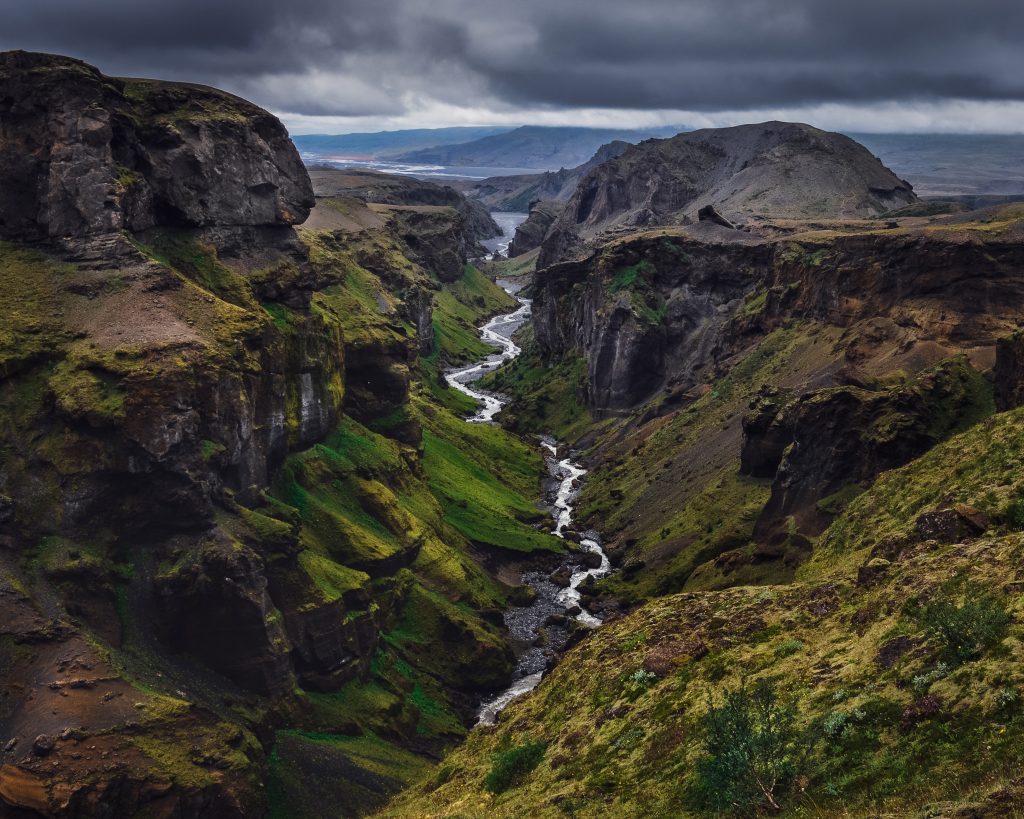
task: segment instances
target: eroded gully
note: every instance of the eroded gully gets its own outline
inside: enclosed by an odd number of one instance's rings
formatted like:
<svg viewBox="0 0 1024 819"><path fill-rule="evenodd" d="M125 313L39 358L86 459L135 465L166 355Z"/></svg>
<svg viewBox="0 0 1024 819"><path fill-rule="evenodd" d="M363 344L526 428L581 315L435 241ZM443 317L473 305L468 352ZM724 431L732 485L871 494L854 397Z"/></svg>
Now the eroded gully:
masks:
<svg viewBox="0 0 1024 819"><path fill-rule="evenodd" d="M597 627L602 620L581 608L580 586L590 577L604 576L612 569L596 532L573 533L573 504L587 471L553 437L543 436L541 440L550 477L548 497L552 510L553 534L558 537L579 537L580 552L571 556L555 571L527 570L520 581L536 590L536 599L528 606L510 608L505 615L505 621L518 656L512 684L505 690L482 703L478 712L479 724L493 724L499 712L513 700L536 687L553 656L566 646L572 631L581 627ZM521 350L511 337L530 316L530 300L516 296L519 286L499 280L499 284L519 301L520 307L512 313L493 318L480 329L482 339L496 347L497 351L478 363L448 372L446 376L449 385L480 402L478 411L466 420L470 423L491 423L506 402L501 396L484 392L473 387L477 380L519 355Z"/></svg>

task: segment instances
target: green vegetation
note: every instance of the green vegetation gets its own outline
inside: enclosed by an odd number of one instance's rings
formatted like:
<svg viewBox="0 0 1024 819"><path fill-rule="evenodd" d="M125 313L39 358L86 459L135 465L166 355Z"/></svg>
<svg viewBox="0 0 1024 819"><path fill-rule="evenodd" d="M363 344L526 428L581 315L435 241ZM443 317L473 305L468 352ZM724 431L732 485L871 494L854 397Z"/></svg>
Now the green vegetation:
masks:
<svg viewBox="0 0 1024 819"><path fill-rule="evenodd" d="M1002 602L987 590L973 583L960 582L946 585L924 603L912 609L911 615L940 647L940 656L943 661L954 667L974 659L999 645L1007 635L1010 618Z"/></svg>
<svg viewBox="0 0 1024 819"><path fill-rule="evenodd" d="M485 376L480 383L486 388L512 397L511 402L503 409L501 419L503 426L523 433L527 432L553 434L561 440L575 440L591 428L593 423L584 398L587 377L586 362L582 357L567 357L552 365L541 363L532 340L532 327L525 327L516 339L523 349L523 353L511 363Z"/></svg>
<svg viewBox="0 0 1024 819"><path fill-rule="evenodd" d="M780 701L774 682L761 678L749 689L744 681L736 690L727 692L721 707L709 701L709 710L703 720L705 754L698 763L691 799L698 810L710 808L746 815L760 807L778 811L797 774L801 749L799 745L800 734L796 724L796 700Z"/></svg>
<svg viewBox="0 0 1024 819"><path fill-rule="evenodd" d="M472 265L466 265L461 280L435 294L433 305L434 348L425 360L430 365L453 364L485 357L494 352L495 348L480 339L477 327L484 317L505 311L510 312L517 308L518 302L499 288Z"/></svg>
<svg viewBox="0 0 1024 819"><path fill-rule="evenodd" d="M484 781L484 788L494 794L499 794L520 783L539 765L545 754L546 743L542 741L534 741L500 750L494 754L491 769Z"/></svg>

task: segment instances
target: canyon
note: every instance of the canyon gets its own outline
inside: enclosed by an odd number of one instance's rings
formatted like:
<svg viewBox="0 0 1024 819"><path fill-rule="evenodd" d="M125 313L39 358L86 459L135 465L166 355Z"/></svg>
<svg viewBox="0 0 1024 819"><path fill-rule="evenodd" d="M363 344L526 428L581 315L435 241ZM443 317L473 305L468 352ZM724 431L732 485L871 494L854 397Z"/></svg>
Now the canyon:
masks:
<svg viewBox="0 0 1024 819"><path fill-rule="evenodd" d="M608 146L574 170L492 181L470 192L376 172L304 166L282 123L258 106L203 85L109 77L73 58L6 51L0 66L0 584L0 814L16 816L665 816L739 814L1001 816L1024 800L1017 764L1024 746L1021 717L1023 440L1024 206L926 202L856 141L802 124L771 122ZM716 704L743 697L749 683L771 685L799 716L786 776L745 805L719 805L704 786ZM523 217L488 213L500 204L520 207Z"/></svg>

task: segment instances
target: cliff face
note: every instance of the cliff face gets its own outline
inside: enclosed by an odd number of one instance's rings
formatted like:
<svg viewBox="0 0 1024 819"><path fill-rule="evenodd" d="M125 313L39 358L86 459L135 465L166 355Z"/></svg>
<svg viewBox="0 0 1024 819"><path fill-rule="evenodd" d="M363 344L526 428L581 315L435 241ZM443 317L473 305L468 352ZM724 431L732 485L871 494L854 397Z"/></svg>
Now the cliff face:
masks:
<svg viewBox="0 0 1024 819"><path fill-rule="evenodd" d="M251 816L266 810L265 778L276 727L382 737L379 741L436 753L466 730L475 691L502 686L514 660L492 621L508 590L473 562L467 537L446 521L423 459L432 455L421 429L428 422L448 457L492 465L487 452L463 453L473 436L439 399L410 387L426 366L437 383L444 337L434 337L436 300L468 326L508 304L493 283L467 278L464 226L453 209L428 207L373 211L364 204L330 203L316 230L294 230L313 204L309 180L279 121L248 103L209 89L146 81L118 81L65 57L0 54L0 286L7 308L0 317L0 729L0 809L70 816L134 815ZM504 439L498 449L519 446L513 503L527 508L541 469L539 455ZM345 811L369 810L399 781L382 778L377 791L350 790L337 778ZM555 546L518 519L511 526L532 546ZM332 696L348 686L347 697L312 702L307 691ZM418 650L445 641L443 658ZM505 516L500 502L475 517ZM342 753L338 766L358 772Z"/></svg>
<svg viewBox="0 0 1024 819"><path fill-rule="evenodd" d="M910 186L889 171L863 147L847 137L795 123L770 122L761 124L683 133L666 140L650 140L628 149L619 157L600 164L584 176L544 244L537 266L541 267L579 255L602 232L695 222L700 209L710 204L733 223L744 224L762 215L777 218L842 218L874 215L917 201Z"/></svg>
<svg viewBox="0 0 1024 819"><path fill-rule="evenodd" d="M120 229L141 230L157 226L290 225L304 221L313 203L312 189L300 159L280 121L258 107L214 89L170 83L108 78L84 63L66 58L20 52L5 52L0 58L0 171L6 181L0 196L0 236L22 240L87 236Z"/></svg>
<svg viewBox="0 0 1024 819"><path fill-rule="evenodd" d="M541 245L549 229L558 216L562 209L562 205L554 201L540 201L533 204L529 209L528 218L516 228L515 234L509 248L509 258L521 255L537 248Z"/></svg>
<svg viewBox="0 0 1024 819"><path fill-rule="evenodd" d="M652 232L609 244L583 261L559 264L538 273L534 306L534 324L539 351L548 361L581 352L590 363L589 401L595 410L620 409L642 401L667 384L690 388L751 341L797 317L848 329L844 354L848 363L861 364L902 344L901 356L933 362L936 351L976 346L993 347L997 338L1013 329L1024 311L1024 287L1018 274L1024 261L1021 245L1010 237L976 235L950 224L930 229L908 226L878 230L814 231L784 239L762 240L742 232L701 225L671 233Z"/></svg>

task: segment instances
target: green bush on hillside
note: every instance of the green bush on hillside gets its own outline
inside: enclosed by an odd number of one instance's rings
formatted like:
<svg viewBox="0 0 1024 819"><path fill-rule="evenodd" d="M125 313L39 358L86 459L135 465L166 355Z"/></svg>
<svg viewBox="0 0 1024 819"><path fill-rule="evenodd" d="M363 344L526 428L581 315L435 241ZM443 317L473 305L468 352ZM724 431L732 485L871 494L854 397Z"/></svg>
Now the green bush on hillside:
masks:
<svg viewBox="0 0 1024 819"><path fill-rule="evenodd" d="M703 720L705 756L697 763L696 780L689 793L692 805L695 809L723 811L745 814L760 808L779 809L781 801L794 782L802 749L801 733L796 726L796 702L792 699L782 702L772 680L759 680L750 688L743 682L737 690L726 692L723 704L717 707L709 700L709 709Z"/></svg>
<svg viewBox="0 0 1024 819"><path fill-rule="evenodd" d="M942 588L928 602L913 609L911 615L939 645L941 658L951 665L959 665L974 659L999 644L1006 635L1011 619L1002 602L976 584L964 584L959 590L956 584Z"/></svg>
<svg viewBox="0 0 1024 819"><path fill-rule="evenodd" d="M543 758L547 744L543 741L531 741L523 744L505 748L492 756L492 767L484 781L485 789L494 794L499 794L522 782L528 774L534 770Z"/></svg>

